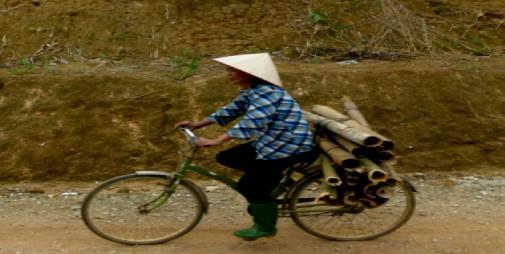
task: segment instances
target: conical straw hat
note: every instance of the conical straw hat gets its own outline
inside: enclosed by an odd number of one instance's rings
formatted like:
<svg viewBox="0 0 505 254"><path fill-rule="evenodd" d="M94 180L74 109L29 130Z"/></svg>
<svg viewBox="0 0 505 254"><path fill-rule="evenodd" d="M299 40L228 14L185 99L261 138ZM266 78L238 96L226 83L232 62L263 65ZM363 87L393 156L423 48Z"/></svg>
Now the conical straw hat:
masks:
<svg viewBox="0 0 505 254"><path fill-rule="evenodd" d="M223 57L212 59L225 65L239 70L271 83L278 86L282 87L282 84L279 75L275 66L269 54L267 53L260 53L256 54L246 54Z"/></svg>

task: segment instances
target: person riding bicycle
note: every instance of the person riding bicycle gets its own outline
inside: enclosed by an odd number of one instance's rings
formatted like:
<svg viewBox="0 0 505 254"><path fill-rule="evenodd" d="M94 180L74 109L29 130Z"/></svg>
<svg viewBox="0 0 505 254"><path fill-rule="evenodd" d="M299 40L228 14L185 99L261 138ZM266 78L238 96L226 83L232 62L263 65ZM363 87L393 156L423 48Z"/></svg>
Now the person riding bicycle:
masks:
<svg viewBox="0 0 505 254"><path fill-rule="evenodd" d="M238 181L239 192L246 198L249 204L248 210L252 214L254 223L252 227L233 232L235 236L248 240L254 240L261 237L272 236L276 234L277 206L275 199L271 194L272 190L279 184L285 169L297 163L313 160L317 156L312 134L308 124L297 102L283 88L276 67L268 53L229 56L213 59L226 66L229 79L241 88L240 94L230 103L199 122L184 121L177 123L176 127L188 127L194 129L198 129L215 123L224 126L241 116L244 116L238 123L223 134L215 138L208 138L200 137L195 144L200 147L205 147L219 145L231 139L250 141L217 153L216 160L222 165L245 172Z"/></svg>

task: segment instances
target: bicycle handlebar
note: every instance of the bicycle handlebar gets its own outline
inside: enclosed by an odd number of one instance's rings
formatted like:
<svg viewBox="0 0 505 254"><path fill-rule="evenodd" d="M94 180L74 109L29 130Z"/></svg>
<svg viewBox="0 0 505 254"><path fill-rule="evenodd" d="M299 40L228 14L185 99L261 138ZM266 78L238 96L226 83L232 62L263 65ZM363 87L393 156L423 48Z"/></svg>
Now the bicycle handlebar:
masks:
<svg viewBox="0 0 505 254"><path fill-rule="evenodd" d="M184 134L189 144L192 144L190 145L195 146L196 142L198 138L196 134L189 128L185 127L180 127L176 129L180 131L180 132Z"/></svg>

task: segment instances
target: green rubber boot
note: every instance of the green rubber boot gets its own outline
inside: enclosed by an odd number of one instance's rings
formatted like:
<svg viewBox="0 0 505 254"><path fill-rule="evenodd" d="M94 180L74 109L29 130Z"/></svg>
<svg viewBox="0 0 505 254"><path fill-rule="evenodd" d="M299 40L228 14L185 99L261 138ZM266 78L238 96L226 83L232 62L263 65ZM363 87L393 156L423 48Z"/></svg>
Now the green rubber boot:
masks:
<svg viewBox="0 0 505 254"><path fill-rule="evenodd" d="M232 233L236 236L241 238L245 240L252 241L257 239L261 237L270 237L276 235L277 209L277 204L274 202L270 203L256 204L250 204L251 212L253 216L254 220L254 225L249 228L239 230Z"/></svg>

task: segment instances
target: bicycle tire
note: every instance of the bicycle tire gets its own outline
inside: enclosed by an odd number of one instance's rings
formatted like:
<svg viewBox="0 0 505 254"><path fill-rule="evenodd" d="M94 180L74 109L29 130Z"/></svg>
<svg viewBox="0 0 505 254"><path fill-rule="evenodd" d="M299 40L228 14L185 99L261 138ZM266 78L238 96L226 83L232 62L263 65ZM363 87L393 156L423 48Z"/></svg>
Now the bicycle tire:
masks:
<svg viewBox="0 0 505 254"><path fill-rule="evenodd" d="M323 218L322 222L316 222L320 225L311 225L309 221L303 219L312 216L315 222L317 215L311 215L303 216L302 205L297 204L304 192L308 187L317 188L322 178L322 173L318 172L305 177L296 184L292 188L288 193L290 215L295 224L305 231L311 234L324 239L336 241L356 241L371 240L388 234L394 231L406 223L411 217L415 208L415 197L411 188L404 182L399 183L395 186L400 194L404 196L406 204L402 207L398 217L390 224L383 228L378 229L369 233L353 235L348 231L345 233L332 233L335 232L343 232L349 229L332 228L339 224L337 220L342 220L345 216L350 217L350 224L354 227L354 220L359 216L365 215L365 212L369 214L377 213L381 209L387 209L388 202L399 202L390 200L380 207L371 209L365 209L363 212L354 214L349 213L327 216L329 218ZM348 226L349 223L340 223L341 225ZM373 227L373 225L368 224L367 227ZM317 190L313 195L317 195Z"/></svg>
<svg viewBox="0 0 505 254"><path fill-rule="evenodd" d="M105 239L122 244L135 245L147 245L163 243L177 238L191 231L201 220L206 208L206 204L198 187L189 180L182 180L168 200L149 213L142 213L140 207L159 197L171 180L171 176L130 174L112 178L100 184L85 197L81 209L81 215L85 224L92 232ZM180 228L173 226L180 224Z"/></svg>

